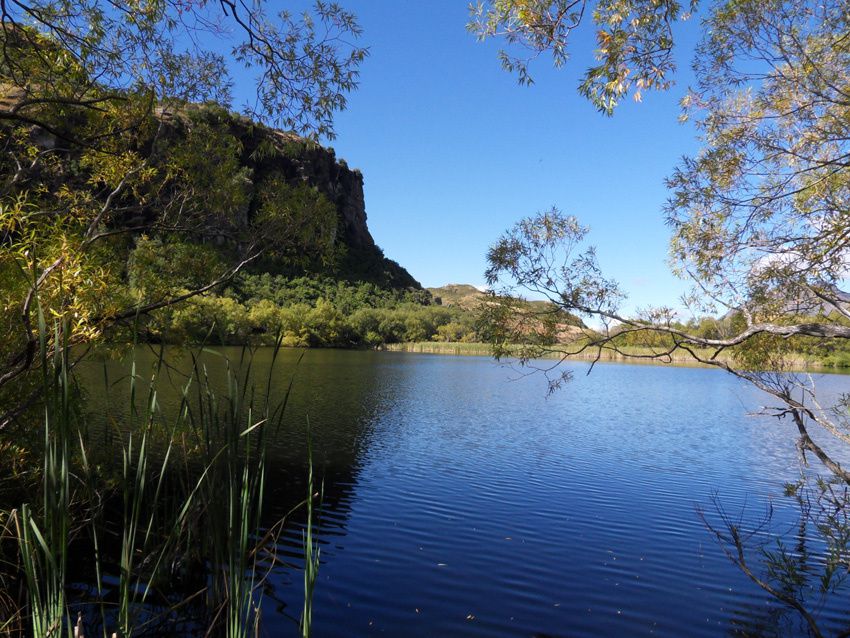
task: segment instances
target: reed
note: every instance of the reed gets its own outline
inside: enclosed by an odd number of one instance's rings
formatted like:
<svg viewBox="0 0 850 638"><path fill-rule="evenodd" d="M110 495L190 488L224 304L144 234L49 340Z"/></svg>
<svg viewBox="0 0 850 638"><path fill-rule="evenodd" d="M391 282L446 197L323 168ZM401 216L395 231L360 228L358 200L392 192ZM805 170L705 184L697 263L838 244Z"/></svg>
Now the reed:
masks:
<svg viewBox="0 0 850 638"><path fill-rule="evenodd" d="M555 345L550 352L539 353L539 359L565 359L573 361L613 361L634 364L644 363L653 365L666 364L685 367L708 367L707 365L698 363L686 352L681 351L672 353L669 357L658 357L663 349L640 346L619 346L618 351L589 349L577 354L565 355ZM385 344L379 347L384 351L463 356L483 356L492 357L493 353L492 347L488 343L465 342L439 342L427 341ZM791 353L784 358L788 371L828 371L832 369L850 368L850 356L839 353L821 357L805 353ZM704 358L711 358L714 352L705 348L693 348L694 352ZM522 348L522 344L515 344L504 359L510 361L512 352L518 357ZM732 353L727 353L718 357L720 361L732 362ZM579 344L573 344L571 349L576 350Z"/></svg>
<svg viewBox="0 0 850 638"><path fill-rule="evenodd" d="M16 543L17 539L13 517L7 512L0 511L0 635L4 638L16 638L24 635L24 622L18 602L14 596L15 586L15 579L13 575L17 570L18 564L7 557L12 553L7 550L12 543Z"/></svg>
<svg viewBox="0 0 850 638"><path fill-rule="evenodd" d="M71 506L70 487L70 442L75 412L71 408L67 342L61 344L68 332L58 324L54 325L52 356L49 347L48 331L43 311L38 305L39 351L42 388L44 397L42 491L39 512L34 513L29 503L23 503L20 509L12 512L27 589L29 616L33 635L46 638L61 635L64 630L71 631L65 595L66 585L68 548L71 523L69 511Z"/></svg>
<svg viewBox="0 0 850 638"><path fill-rule="evenodd" d="M285 520L263 530L262 515L265 486L265 431L281 423L290 391L274 406L269 398L270 378L265 393L255 393L249 353L244 352L238 369L229 369L225 392L217 393L198 357L194 361L192 373L182 386L182 401L173 419L167 421L158 399L157 386L161 381L162 355L147 379L131 363L124 396L130 409L111 434L114 447L91 445L89 430L74 400L75 391L66 326L56 325L49 337L45 319L39 314L44 415L40 499L23 503L0 516L0 536L14 537L27 596L22 607L0 621L0 636L25 621L33 635L41 637L112 635L128 638L181 624L185 632L240 638L259 635L262 597L259 590L272 569L281 564L274 551ZM300 624L303 635L309 635L311 602L319 559L312 532L313 498L305 499L308 518L305 553L305 613ZM93 572L93 593L69 597L69 559ZM311 463L308 484L311 495L314 489ZM199 579L183 579L184 574L206 574ZM106 379L104 392L115 386ZM119 471L110 470L120 458ZM76 573L73 580L87 579Z"/></svg>
<svg viewBox="0 0 850 638"><path fill-rule="evenodd" d="M264 577L261 566L264 547L271 545L275 537L267 535L260 538L261 519L265 482L265 448L263 438L271 417L267 395L261 405L257 405L253 392L247 392L251 375L250 361L242 377L227 365L227 392L222 406L212 388L205 368L195 358L193 368L198 393L195 410L187 413L201 443L208 476L201 488L206 509L204 518L208 553L220 568L212 577L209 586L208 605L218 610L216 617L223 618L224 635L228 638L245 638L259 633L261 597L255 594Z"/></svg>
<svg viewBox="0 0 850 638"><path fill-rule="evenodd" d="M304 565L304 601L300 624L302 638L310 638L312 629L312 617L314 592L320 563L320 550L313 536L315 514L314 509L314 499L318 498L320 503L323 496L323 488L318 492L314 492L315 485L314 481L312 457L312 444L308 425L308 455L309 459L306 506L307 510L306 524L304 533L303 542L305 560Z"/></svg>

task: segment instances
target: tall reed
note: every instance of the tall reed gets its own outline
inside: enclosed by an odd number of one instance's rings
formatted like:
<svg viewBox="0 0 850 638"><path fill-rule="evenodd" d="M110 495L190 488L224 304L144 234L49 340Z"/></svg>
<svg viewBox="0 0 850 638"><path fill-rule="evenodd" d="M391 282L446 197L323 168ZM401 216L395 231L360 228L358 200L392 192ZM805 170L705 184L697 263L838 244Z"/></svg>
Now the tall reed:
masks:
<svg viewBox="0 0 850 638"><path fill-rule="evenodd" d="M303 542L305 559L304 564L304 601L300 624L302 638L310 638L312 629L313 598L320 560L320 550L313 537L314 516L314 499L318 497L321 503L323 489L318 493L314 493L314 482L312 452L312 442L308 421L308 474L306 506L307 510L306 525Z"/></svg>
<svg viewBox="0 0 850 638"><path fill-rule="evenodd" d="M19 516L15 516L17 535L20 541L20 551L27 587L29 614L34 635L41 637L59 636L64 629L71 631L65 595L66 588L68 545L71 525L70 514L70 443L75 413L70 404L70 382L68 366L67 326L54 325L52 356L49 347L48 331L42 308L37 306L41 380L44 399L42 489L40 511L34 513L28 502L21 505Z"/></svg>
<svg viewBox="0 0 850 638"><path fill-rule="evenodd" d="M256 404L253 392L248 392L251 369L250 361L238 372L233 370L227 361L227 392L222 406L212 388L206 368L194 357L193 362L194 378L198 379L196 409L188 411L188 417L201 441L204 458L209 476L202 487L205 510L205 538L212 563L221 567L212 577L209 584L208 605L218 609L217 617L223 618L224 633L227 638L245 638L259 633L260 600L255 592L261 579L259 542L265 482L265 456L264 433L270 419L268 394L260 405ZM277 354L275 349L272 366Z"/></svg>
<svg viewBox="0 0 850 638"><path fill-rule="evenodd" d="M265 430L281 421L292 385L278 404L270 402L271 378L267 381L265 395L254 394L250 356L235 370L229 367L224 395L218 393L199 358L194 358L192 372L183 384L180 405L172 420L167 422L156 392L163 364L162 354L146 379L131 362L127 386L129 411L116 428L117 450L90 445L90 431L73 399L74 389L66 326L57 325L49 334L43 314L39 316L44 413L41 499L12 510L5 524L17 539L27 595L25 614L33 635L44 638L74 635L75 630L91 637L96 627L105 638L115 632L126 638L180 621L189 630L220 634L230 638L259 636L262 598L258 589L278 562L273 552L282 522L265 530L261 527L265 481ZM93 570L94 593L69 600L69 557ZM313 498L307 498L308 518L305 567L305 596L311 597L319 560L312 538ZM184 572L206 573L192 592L174 586ZM309 635L310 603L305 599L305 617L301 621L302 635ZM119 473L108 469L120 456ZM312 465L308 485L313 494ZM9 622L0 621L0 635Z"/></svg>

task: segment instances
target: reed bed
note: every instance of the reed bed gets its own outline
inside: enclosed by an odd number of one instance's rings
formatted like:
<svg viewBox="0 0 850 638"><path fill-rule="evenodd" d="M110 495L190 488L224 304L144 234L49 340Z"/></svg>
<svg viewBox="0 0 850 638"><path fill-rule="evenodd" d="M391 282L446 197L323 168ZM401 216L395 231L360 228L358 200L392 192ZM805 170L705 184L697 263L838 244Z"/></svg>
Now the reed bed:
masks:
<svg viewBox="0 0 850 638"><path fill-rule="evenodd" d="M265 436L281 424L290 392L274 405L269 399L270 377L263 392L256 392L249 352L228 372L225 392L216 392L201 361L195 357L191 375L181 387L181 402L176 414L166 415L159 403L157 386L164 382L162 354L151 372L142 374L132 362L126 377L114 383L104 378L104 392L116 394L106 403L124 408L125 415L112 415L107 445L96 444L80 405L67 338L67 326L54 325L50 334L44 317L40 315L40 370L43 410L39 490L0 512L0 636L73 637L110 636L195 635L247 638L261 634L262 588L272 570L283 568L274 551L286 518L264 529L262 520L265 486ZM310 636L313 594L319 562L313 530L314 488L311 463L307 497L297 507L306 507L304 608L299 628L303 636Z"/></svg>
<svg viewBox="0 0 850 638"><path fill-rule="evenodd" d="M384 351L464 356L492 356L492 348L488 343L466 342L433 342L427 341L386 344L380 347ZM706 367L694 361L687 353L673 353L667 362L646 358L655 355L660 351L648 347L634 346L622 346L619 353L609 350L603 350L598 357L599 361L619 361L639 364L643 363L654 364L666 363L670 365L694 367ZM788 368L795 371L826 371L850 368L850 358L836 355L822 359L809 355L800 353L786 356ZM566 360L591 361L597 360L597 351L589 350L578 354L567 356ZM706 349L693 349L696 353L707 358L712 356L713 351ZM563 355L556 352L541 355L542 359L561 359ZM718 357L723 361L732 361L729 354Z"/></svg>

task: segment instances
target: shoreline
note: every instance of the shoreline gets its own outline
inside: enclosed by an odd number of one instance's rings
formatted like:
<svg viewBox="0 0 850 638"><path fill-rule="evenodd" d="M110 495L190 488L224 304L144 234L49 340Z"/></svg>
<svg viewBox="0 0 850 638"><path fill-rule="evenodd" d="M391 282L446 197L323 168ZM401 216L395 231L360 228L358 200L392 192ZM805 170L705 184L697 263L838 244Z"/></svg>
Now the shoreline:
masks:
<svg viewBox="0 0 850 638"><path fill-rule="evenodd" d="M357 347L334 346L313 348L282 346L281 349L287 351L310 350L333 350L387 352L422 354L448 356L481 357L492 358L492 351L488 344L480 342L434 342L427 341L384 344L372 347L365 346ZM669 355L669 360L654 359L649 356L654 353L651 348L632 346L625 349L625 355L604 349L598 359L596 353L592 351L564 357L568 361L608 363L626 363L640 365L713 368L714 366L698 362L682 352ZM804 372L850 375L850 365L830 365L801 353L788 358L789 367L786 372ZM267 344L165 344L141 343L136 346L147 346L152 348L163 347L181 350L229 348L254 350L275 347ZM119 350L133 346L128 343L119 343L111 342L94 349L94 352L107 353L115 349ZM555 360L564 356L554 352L536 358ZM699 354L709 357L712 352L708 350L698 350ZM731 362L730 356L719 357L720 361ZM506 356L504 360L517 358Z"/></svg>
<svg viewBox="0 0 850 638"><path fill-rule="evenodd" d="M473 356L492 357L490 345L483 343L443 342L404 342L406 343L385 344L377 348L381 351L456 356ZM669 361L648 358L652 353L651 348L630 347L626 355L603 350L598 362L630 363L644 365L659 365L683 367L697 367L712 368L712 366L695 361L686 354L672 353ZM809 358L802 354L788 360L791 366L790 372L811 372L841 374L850 374L850 366L830 366ZM565 357L572 361L593 361L598 358L594 351ZM547 359L559 359L561 355L553 353L540 358ZM730 357L721 357L720 361L731 361Z"/></svg>

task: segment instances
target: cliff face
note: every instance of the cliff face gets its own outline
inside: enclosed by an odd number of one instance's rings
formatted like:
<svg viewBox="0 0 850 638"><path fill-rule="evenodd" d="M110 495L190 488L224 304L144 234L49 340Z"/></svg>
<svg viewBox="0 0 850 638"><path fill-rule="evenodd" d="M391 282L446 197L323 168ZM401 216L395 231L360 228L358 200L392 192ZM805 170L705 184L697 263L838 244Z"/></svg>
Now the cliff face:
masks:
<svg viewBox="0 0 850 638"><path fill-rule="evenodd" d="M338 216L336 243L346 249L346 258L334 275L344 279L365 279L386 287L421 289L421 285L400 265L384 256L383 252L376 244L368 228L362 174L359 170L349 168L345 160L338 160L333 149L325 147L291 133L274 130L257 124L243 117L228 113L219 108L188 105L185 113L177 114L158 112L160 119L169 120L176 130L191 124L185 116L189 112L218 126L224 126L242 144L241 164L250 169L250 180L257 185L269 174L282 176L289 185L305 184L315 188L335 206ZM245 212L250 218L250 210Z"/></svg>
<svg viewBox="0 0 850 638"><path fill-rule="evenodd" d="M338 160L332 148L326 148L293 135L276 131L268 131L274 140L278 153L266 160L262 160L253 168L258 176L268 170L283 173L289 183L305 183L317 189L335 205L339 218L337 242L347 247L348 256L337 275L349 279L365 278L386 287L421 289L421 284L396 262L386 258L375 242L368 228L363 187L363 174L358 170L349 168L345 160Z"/></svg>
<svg viewBox="0 0 850 638"><path fill-rule="evenodd" d="M215 105L184 104L176 108L155 108L153 131L161 124L161 134L157 142L141 133L134 142L142 152L156 157L155 161L165 162L175 146L190 139L193 131L203 130L228 137L229 161L236 163L222 174L214 156L200 155L198 172L211 175L212 185L218 180L237 179L244 192L241 202L218 227L212 214L208 231L221 230L220 243L227 243L228 230L247 228L259 208L258 192L268 176L282 181L287 186L307 185L320 193L336 210L335 228L324 227L342 256L330 270L324 269L317 273L352 281L367 281L385 288L408 288L421 289L421 285L399 264L386 258L375 242L368 228L363 186L363 176L360 171L350 169L344 160L337 160L334 150L293 134L268 128ZM149 206L132 206L126 216L109 221L116 227L141 227L156 217L158 211ZM33 126L31 133L32 141L42 148L55 148L58 142L53 135ZM24 97L0 82L0 107L17 104ZM69 166L78 166L76 153L68 152ZM77 186L84 190L87 186L82 173ZM152 153L153 144L161 144L163 149ZM57 188L62 184L56 183L49 188Z"/></svg>
<svg viewBox="0 0 850 638"><path fill-rule="evenodd" d="M277 156L259 164L255 169L259 173L269 170L279 171L285 175L288 181L306 183L316 188L335 204L340 217L340 238L347 246L357 249L376 250L377 246L368 228L363 189L363 176L359 170L350 170L345 162L337 160L334 150L310 143L293 135L277 132L271 133L281 147L281 153Z"/></svg>

